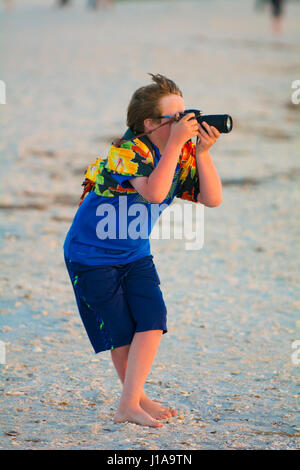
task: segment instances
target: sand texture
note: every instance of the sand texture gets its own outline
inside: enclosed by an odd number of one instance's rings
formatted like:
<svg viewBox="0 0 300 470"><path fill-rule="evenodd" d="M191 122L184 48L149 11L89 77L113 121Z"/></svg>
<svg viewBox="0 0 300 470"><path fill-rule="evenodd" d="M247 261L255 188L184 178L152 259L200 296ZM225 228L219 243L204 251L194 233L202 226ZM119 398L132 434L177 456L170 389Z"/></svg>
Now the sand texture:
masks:
<svg viewBox="0 0 300 470"><path fill-rule="evenodd" d="M61 11L50 1L16 1L15 8L1 11L0 39L2 44L0 77L7 85L7 105L0 105L1 126L0 135L1 166L0 213L1 223L0 338L6 344L6 364L0 365L0 448L8 449L296 449L299 445L299 367L292 360L292 341L300 340L299 325L299 105L291 104L292 81L300 78L299 4L288 2L282 34L275 37L271 30L269 13L254 11L254 2L247 0L117 2L114 6L91 12L79 1ZM125 128L126 107L133 91L148 82L147 72L164 74L175 80L183 91L187 107L197 107L208 113L230 113L234 119L234 132L222 136L210 152L223 184L223 202L216 208L205 207L205 241L201 251L184 250L184 240L152 240L152 250L168 312L168 332L163 338L145 388L149 396L176 407L179 416L168 420L162 429L144 428L134 424L114 424L112 420L121 389L108 352L94 355L80 319L63 258L62 245L77 208L84 172L88 164L107 151L113 136L121 136Z"/></svg>

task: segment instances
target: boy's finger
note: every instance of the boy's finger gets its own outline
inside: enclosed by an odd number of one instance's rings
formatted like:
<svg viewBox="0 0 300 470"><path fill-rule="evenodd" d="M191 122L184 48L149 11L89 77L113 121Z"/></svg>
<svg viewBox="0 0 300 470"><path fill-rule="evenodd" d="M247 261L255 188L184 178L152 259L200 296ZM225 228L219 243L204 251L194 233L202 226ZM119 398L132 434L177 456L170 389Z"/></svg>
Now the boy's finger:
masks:
<svg viewBox="0 0 300 470"><path fill-rule="evenodd" d="M215 137L215 136L210 126L204 121L202 122L204 123L202 123L210 137L216 138Z"/></svg>
<svg viewBox="0 0 300 470"><path fill-rule="evenodd" d="M206 134L205 136L205 132L204 130L204 134L200 133L202 134L198 133L198 136L201 142L204 143L208 143L209 141L209 136Z"/></svg>
<svg viewBox="0 0 300 470"><path fill-rule="evenodd" d="M183 120L187 120L187 121L191 119L195 119L195 113L189 113L185 115L182 119Z"/></svg>
<svg viewBox="0 0 300 470"><path fill-rule="evenodd" d="M206 131L201 125L199 131L202 136L207 136L208 135L208 131L207 133Z"/></svg>
<svg viewBox="0 0 300 470"><path fill-rule="evenodd" d="M214 126L210 126L216 138L218 138L220 136L220 132L218 131L219 130L214 127Z"/></svg>

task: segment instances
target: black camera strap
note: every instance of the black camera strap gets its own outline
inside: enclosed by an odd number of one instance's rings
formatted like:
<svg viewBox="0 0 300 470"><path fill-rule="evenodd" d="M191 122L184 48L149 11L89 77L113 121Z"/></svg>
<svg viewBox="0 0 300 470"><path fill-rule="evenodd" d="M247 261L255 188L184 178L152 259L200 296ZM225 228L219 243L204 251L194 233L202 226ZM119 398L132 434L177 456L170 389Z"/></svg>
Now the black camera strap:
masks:
<svg viewBox="0 0 300 470"><path fill-rule="evenodd" d="M155 128L147 132L141 133L130 138L125 140L122 138L116 139L111 143L116 147L120 147L121 144L134 140L136 138L140 138L144 136L148 136L149 135L158 129L164 126L173 122L177 121L179 119L176 117L172 117L174 118L167 119L169 120L161 124Z"/></svg>

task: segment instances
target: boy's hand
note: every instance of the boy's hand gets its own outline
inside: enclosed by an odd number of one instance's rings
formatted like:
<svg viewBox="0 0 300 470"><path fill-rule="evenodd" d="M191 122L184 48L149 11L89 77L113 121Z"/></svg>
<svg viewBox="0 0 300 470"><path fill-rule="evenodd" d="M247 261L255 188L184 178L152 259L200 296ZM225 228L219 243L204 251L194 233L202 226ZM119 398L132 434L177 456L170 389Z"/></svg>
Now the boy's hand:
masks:
<svg viewBox="0 0 300 470"><path fill-rule="evenodd" d="M209 126L204 120L202 123L206 130L204 130L200 124L199 128L200 127L199 131L197 135L198 137L196 145L196 153L198 154L207 152L212 145L216 142L220 135L220 132L213 126Z"/></svg>
<svg viewBox="0 0 300 470"><path fill-rule="evenodd" d="M190 119L196 116L194 113L189 113L182 118L178 121L173 122L171 125L171 129L170 133L169 140L175 141L178 144L182 146L190 139L198 135L199 129L199 125L196 119Z"/></svg>

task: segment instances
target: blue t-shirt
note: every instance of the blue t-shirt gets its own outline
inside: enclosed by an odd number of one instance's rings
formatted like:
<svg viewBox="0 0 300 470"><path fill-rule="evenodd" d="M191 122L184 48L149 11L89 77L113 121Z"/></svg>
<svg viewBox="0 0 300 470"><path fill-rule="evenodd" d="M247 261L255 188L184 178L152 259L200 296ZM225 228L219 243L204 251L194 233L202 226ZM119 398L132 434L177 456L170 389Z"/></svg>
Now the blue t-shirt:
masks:
<svg viewBox="0 0 300 470"><path fill-rule="evenodd" d="M151 254L149 237L156 221L161 213L173 200L176 195L179 184L179 162L177 166L173 178L171 197L167 197L161 204L155 204L145 200L138 192L114 197L99 196L93 190L89 193L78 208L64 242L64 251L66 258L79 263L89 265L113 265L129 263ZM132 186L127 180L135 176L119 175L111 175L122 185L127 188ZM158 163L162 155L157 147L153 145L155 153L154 160L154 168Z"/></svg>

